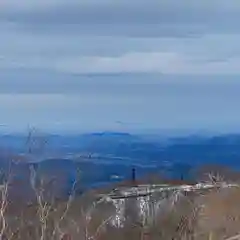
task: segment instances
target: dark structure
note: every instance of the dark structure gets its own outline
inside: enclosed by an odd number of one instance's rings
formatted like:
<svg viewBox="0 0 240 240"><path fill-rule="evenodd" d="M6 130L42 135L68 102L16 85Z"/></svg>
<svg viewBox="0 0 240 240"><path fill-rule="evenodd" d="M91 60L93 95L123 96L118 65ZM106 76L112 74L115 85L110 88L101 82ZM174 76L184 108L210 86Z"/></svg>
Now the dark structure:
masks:
<svg viewBox="0 0 240 240"><path fill-rule="evenodd" d="M132 171L132 182L135 183L136 179L136 170L133 166Z"/></svg>

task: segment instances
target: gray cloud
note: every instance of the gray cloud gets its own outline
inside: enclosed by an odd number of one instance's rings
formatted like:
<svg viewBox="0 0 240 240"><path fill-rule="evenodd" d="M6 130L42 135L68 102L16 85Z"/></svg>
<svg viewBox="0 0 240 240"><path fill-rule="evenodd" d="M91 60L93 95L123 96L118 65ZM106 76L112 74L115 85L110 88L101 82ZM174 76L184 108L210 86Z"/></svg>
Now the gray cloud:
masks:
<svg viewBox="0 0 240 240"><path fill-rule="evenodd" d="M239 76L237 75L229 77L226 82L226 75L216 75L209 77L209 75L181 75L147 74L138 73L140 74L127 73L119 74L92 74L72 75L50 71L22 69L14 71L0 71L0 94L48 94L77 95L89 98L95 98L107 96L110 98L122 98L122 99L132 96L139 99L144 98L144 96L159 99L163 96L167 95L172 96L177 95L192 94L192 96L199 95L199 98L204 92L208 95L214 94L221 95L222 97L230 95L232 91L237 94L240 88ZM22 78L19 80L18 76Z"/></svg>
<svg viewBox="0 0 240 240"><path fill-rule="evenodd" d="M29 124L53 128L57 122L62 122L66 129L76 129L80 127L87 129L99 128L103 129L116 127L115 121L130 122L141 122L141 127L192 128L204 127L229 128L239 125L239 116L235 106L239 99L240 34L238 24L240 16L240 5L238 0L204 0L200 1L186 0L137 0L128 1L124 0L41 0L3 0L0 4L0 32L1 36L0 53L0 112L4 112L0 124L21 128Z"/></svg>
<svg viewBox="0 0 240 240"><path fill-rule="evenodd" d="M86 82L81 85L74 85L80 87L78 94L66 94L63 88L68 86L66 83L62 86L57 85L57 81L52 84L59 89L57 90L65 93L47 93L15 94L11 93L5 94L0 94L0 111L4 113L1 118L0 123L7 126L13 127L13 129L26 129L27 125L34 125L49 129L59 128L75 130L74 129L91 131L97 129L116 129L117 126L116 121L133 122L141 124L133 127L140 129L151 128L205 128L215 130L231 130L239 125L240 116L237 112L237 107L236 102L239 102L239 95L240 83L236 79L227 83L224 77L219 83L219 78L211 79L216 82L208 84L205 78L205 83L201 83L200 79L195 79L197 83L191 83L192 77L183 83L177 82L178 78L173 79L169 78L164 82L158 82L153 80L148 84L142 80L140 85L137 80L128 82L133 76L116 76L121 79L126 78L124 83L119 82L115 85L113 81L118 79L113 76L107 80L103 75L104 81L100 84ZM55 124L60 122L64 125L59 126Z"/></svg>
<svg viewBox="0 0 240 240"><path fill-rule="evenodd" d="M16 1L12 1L3 8L1 15L2 21L16 22L32 30L45 28L51 30L59 31L63 28L67 31L75 31L85 34L105 35L107 34L145 36L169 36L173 35L180 36L203 33L207 31L224 32L239 32L237 24L239 20L239 15L240 7L238 2L234 0L226 1L222 0L202 1L197 1L183 0L179 1L173 0L168 0L159 1L155 0L145 1L106 1L102 0L98 1L73 1L62 1L58 2L54 1L39 3L35 0L32 4L25 0L25 4L20 8ZM151 27L146 26L153 23Z"/></svg>

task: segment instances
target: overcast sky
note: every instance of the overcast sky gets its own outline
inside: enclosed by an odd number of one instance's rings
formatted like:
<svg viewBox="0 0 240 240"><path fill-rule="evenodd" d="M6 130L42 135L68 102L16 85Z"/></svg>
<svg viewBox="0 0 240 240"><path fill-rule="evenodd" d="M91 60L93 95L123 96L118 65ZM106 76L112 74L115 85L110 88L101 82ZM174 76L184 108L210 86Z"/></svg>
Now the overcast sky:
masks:
<svg viewBox="0 0 240 240"><path fill-rule="evenodd" d="M240 131L240 110L238 104L240 100L240 0L114 0L0 0L0 130L24 131L28 125L51 131L143 130L152 129L184 129L230 131Z"/></svg>

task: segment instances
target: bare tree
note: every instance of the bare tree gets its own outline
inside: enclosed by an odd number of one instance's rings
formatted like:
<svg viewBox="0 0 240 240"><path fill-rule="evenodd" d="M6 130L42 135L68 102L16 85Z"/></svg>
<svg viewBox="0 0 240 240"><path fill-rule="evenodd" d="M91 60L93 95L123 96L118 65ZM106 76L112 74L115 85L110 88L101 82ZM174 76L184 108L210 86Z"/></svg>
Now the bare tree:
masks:
<svg viewBox="0 0 240 240"><path fill-rule="evenodd" d="M8 226L7 219L6 211L8 206L9 201L8 203L9 188L11 180L12 171L12 162L10 159L7 175L4 171L2 172L1 173L1 180L2 182L0 188L0 198L1 196L0 203L0 240L3 240L6 235L7 230Z"/></svg>

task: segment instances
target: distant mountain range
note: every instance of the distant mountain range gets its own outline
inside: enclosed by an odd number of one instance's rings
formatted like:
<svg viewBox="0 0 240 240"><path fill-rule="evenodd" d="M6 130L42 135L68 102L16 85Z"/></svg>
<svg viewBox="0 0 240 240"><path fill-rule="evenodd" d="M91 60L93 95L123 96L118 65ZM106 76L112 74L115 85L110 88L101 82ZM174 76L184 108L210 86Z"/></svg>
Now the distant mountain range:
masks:
<svg viewBox="0 0 240 240"><path fill-rule="evenodd" d="M134 167L139 178L147 174L156 174L165 175L171 178L191 177L191 170L201 165L214 164L219 164L238 169L240 168L240 134L234 134L215 136L202 136L194 135L183 137L166 137L155 135L136 135L127 133L109 132L62 136L60 135L46 135L47 145L40 151L29 154L27 150L28 148L25 136L18 135L4 135L0 136L0 167L4 173L8 170L8 164L10 159L14 159L14 174L16 179L22 179L25 185L29 180L29 165L33 163L41 174L48 178L55 177L62 183L58 185L61 190L68 191L69 187L76 177L77 171L80 170L81 187L78 188L84 190L85 188L104 185L113 182L131 178L131 169Z"/></svg>

